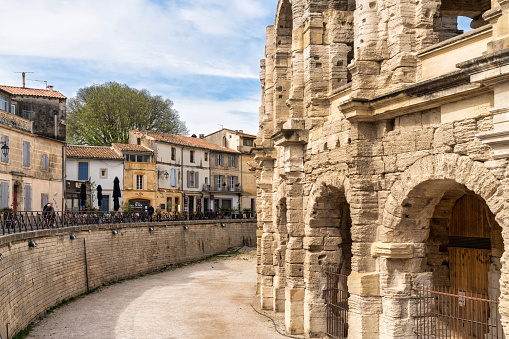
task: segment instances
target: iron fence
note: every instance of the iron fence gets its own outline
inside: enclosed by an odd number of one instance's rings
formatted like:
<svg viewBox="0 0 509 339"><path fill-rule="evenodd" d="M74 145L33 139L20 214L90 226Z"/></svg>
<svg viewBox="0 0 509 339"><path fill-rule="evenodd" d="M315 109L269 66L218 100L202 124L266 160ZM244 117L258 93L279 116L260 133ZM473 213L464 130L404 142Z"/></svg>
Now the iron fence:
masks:
<svg viewBox="0 0 509 339"><path fill-rule="evenodd" d="M214 212L192 213L175 213L164 212L151 214L147 212L100 212L95 211L91 212L72 212L68 211L58 212L23 211L24 212L0 211L0 234L6 234L38 230L76 226L102 224L128 224L146 222L180 221L191 220L209 220L222 219L220 214ZM236 218L242 218L239 214ZM229 215L228 219L233 217Z"/></svg>
<svg viewBox="0 0 509 339"><path fill-rule="evenodd" d="M327 324L327 330L326 334L329 338L338 339L348 338L348 315L349 309L348 302L349 294L347 284L348 275L339 274L341 271L339 267L331 266L326 268L325 272L327 279L327 286L325 292L325 296Z"/></svg>
<svg viewBox="0 0 509 339"><path fill-rule="evenodd" d="M447 338L455 339L478 338L488 339L493 338L505 338L500 321L498 309L499 302L490 298L486 295L461 291L447 287L423 286L418 286L413 288L417 296L416 333L417 338L432 338L436 339Z"/></svg>

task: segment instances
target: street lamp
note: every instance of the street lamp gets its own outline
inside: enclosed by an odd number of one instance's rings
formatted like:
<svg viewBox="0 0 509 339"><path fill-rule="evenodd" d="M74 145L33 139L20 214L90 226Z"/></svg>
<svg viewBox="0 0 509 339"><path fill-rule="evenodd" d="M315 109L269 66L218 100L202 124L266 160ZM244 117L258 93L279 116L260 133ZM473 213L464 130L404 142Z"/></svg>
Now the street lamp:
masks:
<svg viewBox="0 0 509 339"><path fill-rule="evenodd" d="M169 175L168 171L158 171L158 178L162 175L164 175L165 178L168 179Z"/></svg>
<svg viewBox="0 0 509 339"><path fill-rule="evenodd" d="M8 157L9 151L10 149L8 145L7 146L7 142L1 142L2 146L1 149L1 153L4 158Z"/></svg>

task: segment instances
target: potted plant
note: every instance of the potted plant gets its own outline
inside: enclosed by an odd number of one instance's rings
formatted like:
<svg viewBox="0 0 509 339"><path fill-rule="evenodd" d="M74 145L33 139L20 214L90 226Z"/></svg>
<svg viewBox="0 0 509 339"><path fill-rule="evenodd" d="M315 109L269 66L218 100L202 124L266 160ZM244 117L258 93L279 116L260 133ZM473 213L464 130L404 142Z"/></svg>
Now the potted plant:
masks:
<svg viewBox="0 0 509 339"><path fill-rule="evenodd" d="M250 218L251 216L251 209L249 208L245 208L244 207L243 212L246 216L246 218Z"/></svg>

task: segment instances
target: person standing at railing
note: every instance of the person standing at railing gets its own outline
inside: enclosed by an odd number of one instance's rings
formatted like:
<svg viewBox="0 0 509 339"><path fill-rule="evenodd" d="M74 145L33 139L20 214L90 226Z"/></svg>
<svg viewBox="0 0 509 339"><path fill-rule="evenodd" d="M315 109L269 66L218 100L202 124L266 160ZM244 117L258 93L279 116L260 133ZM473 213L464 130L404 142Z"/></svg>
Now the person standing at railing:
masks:
<svg viewBox="0 0 509 339"><path fill-rule="evenodd" d="M53 208L51 203L48 203L44 206L43 211L43 216L46 220L47 225L51 227L53 226L53 222L55 213L54 208Z"/></svg>
<svg viewBox="0 0 509 339"><path fill-rule="evenodd" d="M154 213L154 207L151 205L149 205L147 209L148 215L148 221L150 222L152 221L152 217Z"/></svg>
<svg viewBox="0 0 509 339"><path fill-rule="evenodd" d="M162 213L160 206L159 205L156 209L156 218L158 222L160 222L162 218L161 212Z"/></svg>

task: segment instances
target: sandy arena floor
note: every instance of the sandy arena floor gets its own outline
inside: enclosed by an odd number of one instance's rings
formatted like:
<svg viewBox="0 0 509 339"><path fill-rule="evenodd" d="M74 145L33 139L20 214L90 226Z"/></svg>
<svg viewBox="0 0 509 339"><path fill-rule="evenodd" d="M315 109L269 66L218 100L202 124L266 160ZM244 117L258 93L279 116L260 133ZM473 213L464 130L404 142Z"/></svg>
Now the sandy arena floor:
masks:
<svg viewBox="0 0 509 339"><path fill-rule="evenodd" d="M103 338L108 339L133 338L221 338L286 338L275 331L272 321L256 313L251 306L259 310L259 301L255 294L256 272L256 253L254 249L241 249L240 254L236 254L228 258L222 257L172 270L112 285L54 311L37 324L28 338ZM282 313L263 312L274 318L280 330L284 330Z"/></svg>

